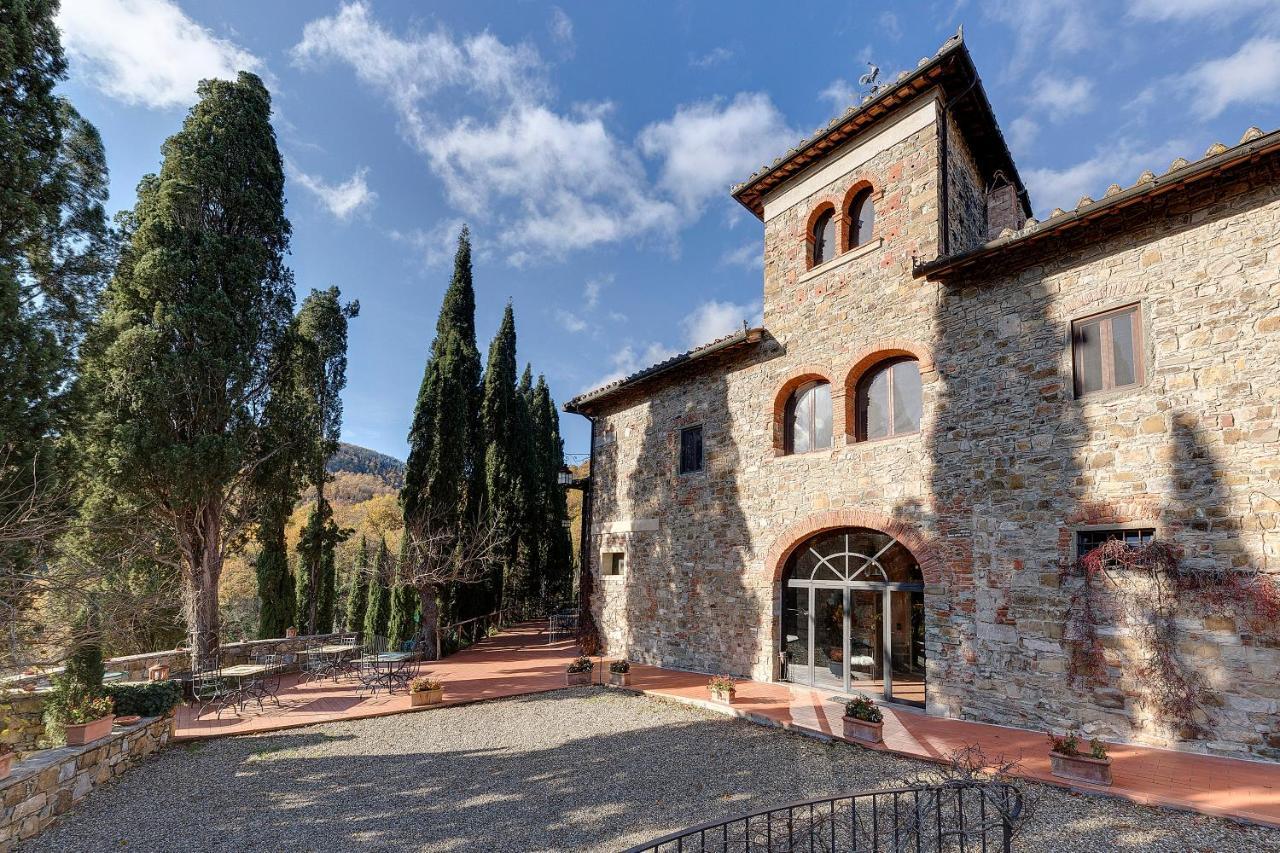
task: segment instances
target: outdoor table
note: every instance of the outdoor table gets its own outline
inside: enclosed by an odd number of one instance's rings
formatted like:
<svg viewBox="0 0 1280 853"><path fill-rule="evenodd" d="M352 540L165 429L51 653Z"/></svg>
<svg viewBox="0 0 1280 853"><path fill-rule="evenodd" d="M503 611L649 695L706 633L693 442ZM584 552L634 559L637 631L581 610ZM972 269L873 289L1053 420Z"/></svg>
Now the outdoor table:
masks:
<svg viewBox="0 0 1280 853"><path fill-rule="evenodd" d="M127 673L120 671L110 671L104 673L102 679L103 683L117 682L127 677Z"/></svg>
<svg viewBox="0 0 1280 853"><path fill-rule="evenodd" d="M363 661L372 662L377 673L376 684L380 684L385 680L388 692L392 691L397 672L409 660L414 656L412 652L385 652L379 654L362 656ZM386 665L385 676L381 670L382 664Z"/></svg>
<svg viewBox="0 0 1280 853"><path fill-rule="evenodd" d="M246 704L243 685L243 679L267 673L270 668L266 665L256 664L241 664L219 669L219 676L226 678L235 678L237 682L238 701L237 706L242 709Z"/></svg>
<svg viewBox="0 0 1280 853"><path fill-rule="evenodd" d="M314 648L304 649L299 652L302 654L341 654L358 650L358 646L350 644L332 644Z"/></svg>

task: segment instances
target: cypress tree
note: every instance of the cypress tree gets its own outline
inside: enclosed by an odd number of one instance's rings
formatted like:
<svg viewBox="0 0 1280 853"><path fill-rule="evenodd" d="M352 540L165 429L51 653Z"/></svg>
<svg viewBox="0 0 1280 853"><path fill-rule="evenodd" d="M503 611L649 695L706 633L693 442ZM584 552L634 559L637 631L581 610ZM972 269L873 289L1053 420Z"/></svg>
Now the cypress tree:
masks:
<svg viewBox="0 0 1280 853"><path fill-rule="evenodd" d="M252 516L243 485L263 458L266 407L276 350L290 325L293 301L292 276L284 262L291 232L284 210L284 172L270 120L270 96L258 76L242 72L236 81L208 80L198 85L199 98L179 132L164 142L161 172L140 181L136 208L126 220L127 241L105 299L105 311L84 346L84 381L93 403L88 457L109 484L154 513L155 523L170 524L181 554L194 666L206 664L220 641L218 597L225 547Z"/></svg>
<svg viewBox="0 0 1280 853"><path fill-rule="evenodd" d="M391 592L389 586L390 580L388 576L389 554L384 536L380 542L379 547L376 553L370 579L369 591L363 625L363 633L367 643L375 637L386 637L391 607Z"/></svg>
<svg viewBox="0 0 1280 853"><path fill-rule="evenodd" d="M522 462L521 445L523 438L521 433L522 407L516 384L516 335L512 305L508 302L499 328L490 346L484 378L481 412L481 425L484 445L485 506L495 519L500 543L499 563L477 611L488 610L502 601L505 585L514 581L520 534L521 504L519 491Z"/></svg>
<svg viewBox="0 0 1280 853"><path fill-rule="evenodd" d="M363 620L367 605L369 589L369 558L366 538L362 534L352 568L345 609L345 631L357 631L363 629Z"/></svg>
<svg viewBox="0 0 1280 853"><path fill-rule="evenodd" d="M527 363L517 388L518 429L515 441L519 448L517 456L519 473L517 487L517 546L516 567L509 589L512 593L513 603L527 604L538 597L538 579L541 575L544 552L541 510L543 502L541 492L539 438L535 424L535 390L533 386L531 365Z"/></svg>
<svg viewBox="0 0 1280 853"><path fill-rule="evenodd" d="M545 549L540 556L541 572L540 595L547 601L567 598L571 595L573 564L572 547L569 531L565 526L568 516L566 493L559 483L559 475L564 463L563 441L559 430L559 414L544 377L539 375L532 407L534 415L534 434L538 437L542 501L545 515L542 540Z"/></svg>
<svg viewBox="0 0 1280 853"><path fill-rule="evenodd" d="M470 232L464 227L459 235L452 279L445 294L416 403L408 439L410 447L401 495L406 537L418 536L427 522L460 527L467 516L479 512L478 489L481 473L476 463L480 434L478 426L480 359L475 337L475 298L472 280ZM419 590L425 623L433 630L438 623L441 596L451 602L456 591L429 585Z"/></svg>
<svg viewBox="0 0 1280 853"><path fill-rule="evenodd" d="M347 538L351 531L339 528L332 518L332 508L327 499L323 499L310 510L307 521L300 532L297 548L299 559L297 564L295 625L306 626L308 633L330 633L333 627L336 574L336 546Z"/></svg>
<svg viewBox="0 0 1280 853"><path fill-rule="evenodd" d="M397 583L392 590L391 599L391 614L388 624L387 633L390 648L397 649L405 642L414 638L417 631L417 614L419 597L415 588L407 584Z"/></svg>

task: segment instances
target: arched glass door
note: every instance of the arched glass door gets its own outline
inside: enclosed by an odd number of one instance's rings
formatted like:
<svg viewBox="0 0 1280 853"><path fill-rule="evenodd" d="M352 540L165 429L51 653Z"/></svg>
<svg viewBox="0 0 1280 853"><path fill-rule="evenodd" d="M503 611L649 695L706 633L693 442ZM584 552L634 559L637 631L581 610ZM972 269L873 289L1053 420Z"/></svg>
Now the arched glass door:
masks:
<svg viewBox="0 0 1280 853"><path fill-rule="evenodd" d="M919 566L906 547L889 535L865 528L852 528L818 535L796 549L788 564L783 583L782 650L783 677L790 681L845 692L856 690L875 693L891 700L924 705L924 637L923 581Z"/></svg>

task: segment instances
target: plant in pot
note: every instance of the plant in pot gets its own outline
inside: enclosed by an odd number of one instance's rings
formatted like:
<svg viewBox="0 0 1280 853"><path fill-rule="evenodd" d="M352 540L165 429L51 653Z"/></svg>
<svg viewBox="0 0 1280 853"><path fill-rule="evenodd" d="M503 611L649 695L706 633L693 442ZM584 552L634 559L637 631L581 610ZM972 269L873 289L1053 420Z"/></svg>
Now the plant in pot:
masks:
<svg viewBox="0 0 1280 853"><path fill-rule="evenodd" d="M590 685L592 681L592 673L594 665L590 658L581 655L568 665L566 672L566 686L573 686Z"/></svg>
<svg viewBox="0 0 1280 853"><path fill-rule="evenodd" d="M708 685L712 700L719 703L727 705L731 704L736 694L735 683L731 677L724 675L716 675L709 680Z"/></svg>
<svg viewBox="0 0 1280 853"><path fill-rule="evenodd" d="M1090 739L1087 752L1081 752L1079 736L1073 731L1059 737L1049 732L1051 771L1052 775L1065 779L1099 785L1108 786L1112 784L1111 759L1108 754L1105 744L1096 738Z"/></svg>
<svg viewBox="0 0 1280 853"><path fill-rule="evenodd" d="M630 685L630 664L626 659L611 661L609 668L609 681L610 685L620 687L625 687Z"/></svg>
<svg viewBox="0 0 1280 853"><path fill-rule="evenodd" d="M410 684L411 707L418 707L438 704L442 702L443 696L443 682L438 679L429 677L421 677L413 680Z"/></svg>
<svg viewBox="0 0 1280 853"><path fill-rule="evenodd" d="M846 702L844 715L842 719L844 738L866 743L882 743L883 713L879 706L868 697L858 696Z"/></svg>
<svg viewBox="0 0 1280 853"><path fill-rule="evenodd" d="M110 734L114 720L112 700L100 691L81 689L72 689L59 696L54 711L55 716L64 728L66 743L73 746L84 745Z"/></svg>

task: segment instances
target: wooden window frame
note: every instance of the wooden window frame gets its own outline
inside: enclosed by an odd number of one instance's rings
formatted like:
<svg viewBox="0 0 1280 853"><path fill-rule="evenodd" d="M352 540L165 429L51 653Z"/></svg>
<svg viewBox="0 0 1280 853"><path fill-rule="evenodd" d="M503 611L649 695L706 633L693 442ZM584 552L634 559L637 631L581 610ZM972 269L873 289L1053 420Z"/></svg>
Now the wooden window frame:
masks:
<svg viewBox="0 0 1280 853"><path fill-rule="evenodd" d="M677 471L679 475L694 474L704 471L706 462L705 434L701 423L684 427L679 430L679 438L677 450ZM685 468L685 435L697 431L699 439L698 464L696 468Z"/></svg>
<svg viewBox="0 0 1280 853"><path fill-rule="evenodd" d="M872 203L874 207L876 193L873 187L869 185L865 185L854 193L848 201L844 213L846 222L844 251L850 251L869 244L874 238L875 232L875 216L873 208L873 214L870 233L859 241L856 236L858 218L854 214L857 207L868 202Z"/></svg>
<svg viewBox="0 0 1280 853"><path fill-rule="evenodd" d="M1071 320L1070 341L1073 375L1073 391L1077 399L1091 396L1141 387L1145 382L1145 371L1146 363L1144 339L1145 326L1141 302L1126 305ZM1133 345L1134 382L1121 385L1115 385L1114 368L1114 342L1110 319L1125 314L1131 314L1133 327L1132 335ZM1083 391L1083 362L1084 348L1080 345L1079 328L1094 321L1099 324L1101 355L1102 387L1092 391Z"/></svg>
<svg viewBox="0 0 1280 853"><path fill-rule="evenodd" d="M830 450L834 441L834 402L830 392L830 383L824 379L812 379L795 388L790 394L784 407L784 424L783 451L785 455L793 455L797 453L794 446L794 427L795 413L799 395L806 390L824 385L828 387L828 399L832 401L829 416L832 420L832 434L826 446L820 447L816 446L816 406L811 403L809 449L800 453L809 453Z"/></svg>
<svg viewBox="0 0 1280 853"><path fill-rule="evenodd" d="M627 570L627 561L625 551L605 551L602 553L601 568L601 577L608 578L616 578L623 577ZM619 569L616 571L611 571L615 566Z"/></svg>
<svg viewBox="0 0 1280 853"><path fill-rule="evenodd" d="M917 426L914 430L898 432L893 418L894 404L894 382L893 369L898 363L915 362L919 373L919 359L913 356L897 356L877 363L868 368L858 380L854 388L854 442L880 441L921 433L923 418L923 381L922 388L921 410L917 419ZM867 404L866 390L877 375L886 370L888 374L888 415L889 431L886 435L869 438L867 434L865 413Z"/></svg>

